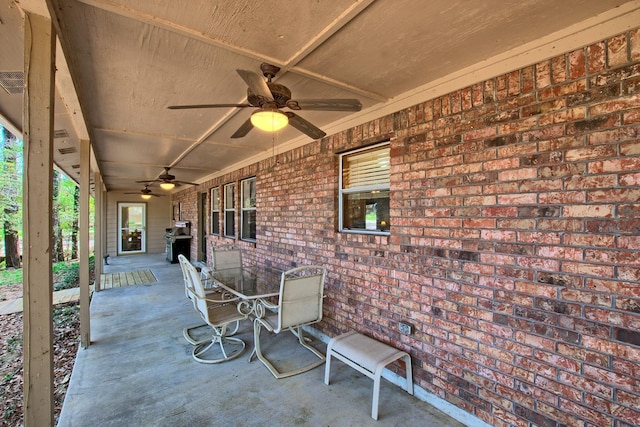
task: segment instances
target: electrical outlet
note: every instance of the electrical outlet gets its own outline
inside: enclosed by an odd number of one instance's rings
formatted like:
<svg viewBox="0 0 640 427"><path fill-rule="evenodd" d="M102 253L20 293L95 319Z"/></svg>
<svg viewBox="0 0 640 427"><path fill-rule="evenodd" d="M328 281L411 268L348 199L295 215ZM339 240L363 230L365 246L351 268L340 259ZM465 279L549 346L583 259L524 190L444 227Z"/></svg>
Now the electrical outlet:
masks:
<svg viewBox="0 0 640 427"><path fill-rule="evenodd" d="M410 335L412 334L413 330L413 328L411 324L404 322L399 322L398 324L398 328L401 334Z"/></svg>

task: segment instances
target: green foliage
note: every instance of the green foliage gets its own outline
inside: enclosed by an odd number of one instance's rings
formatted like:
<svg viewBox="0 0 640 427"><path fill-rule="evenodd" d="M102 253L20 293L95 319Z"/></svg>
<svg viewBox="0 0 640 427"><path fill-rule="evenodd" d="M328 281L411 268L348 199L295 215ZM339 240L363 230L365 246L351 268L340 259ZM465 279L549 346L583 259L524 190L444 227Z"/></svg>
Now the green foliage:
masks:
<svg viewBox="0 0 640 427"><path fill-rule="evenodd" d="M5 224L10 225L12 230L17 230L20 234L22 227L22 192L23 184L22 180L23 158L23 146L22 141L0 125L0 225L3 229L3 236Z"/></svg>
<svg viewBox="0 0 640 427"><path fill-rule="evenodd" d="M17 347L22 345L23 339L23 335L22 333L18 333L13 335L7 339L7 342L8 350L12 352L16 351Z"/></svg>
<svg viewBox="0 0 640 427"><path fill-rule="evenodd" d="M5 223L18 232L19 239L22 240L23 166L23 141L13 135L0 124L0 253L3 253L4 239L3 241ZM65 256L69 256L71 248L71 240L78 222L77 214L74 210L74 193L76 189L75 182L60 172L59 192L57 198L52 202L58 207L58 217L60 233L67 249ZM93 198L89 199L90 221L94 218L95 207ZM89 224L91 229L93 224Z"/></svg>
<svg viewBox="0 0 640 427"><path fill-rule="evenodd" d="M9 285L13 284L22 283L23 278L22 269L5 269L4 262L0 266L0 286L5 285Z"/></svg>
<svg viewBox="0 0 640 427"><path fill-rule="evenodd" d="M65 261L54 264L54 275L55 273L54 286L54 291L78 287L79 279L79 267L77 262L73 261Z"/></svg>
<svg viewBox="0 0 640 427"><path fill-rule="evenodd" d="M75 261L65 261L56 263L53 265L54 281L54 291L58 291L60 290L74 288L79 286L79 263L76 259ZM95 264L95 258L93 254L89 258L89 271L93 271Z"/></svg>
<svg viewBox="0 0 640 427"><path fill-rule="evenodd" d="M54 275L54 291L72 288L79 286L79 262L75 260L73 261L66 261L55 263L54 262L52 270ZM23 269L4 269L4 265L0 264L0 286L22 283L23 279ZM90 255L89 260L89 270L91 274L94 270L95 266L95 259L94 255Z"/></svg>
<svg viewBox="0 0 640 427"><path fill-rule="evenodd" d="M8 420L14 411L16 407L15 403L11 403L8 409L6 409L3 415L3 419L6 420ZM10 376L9 378L5 378L5 382L8 382L11 378Z"/></svg>

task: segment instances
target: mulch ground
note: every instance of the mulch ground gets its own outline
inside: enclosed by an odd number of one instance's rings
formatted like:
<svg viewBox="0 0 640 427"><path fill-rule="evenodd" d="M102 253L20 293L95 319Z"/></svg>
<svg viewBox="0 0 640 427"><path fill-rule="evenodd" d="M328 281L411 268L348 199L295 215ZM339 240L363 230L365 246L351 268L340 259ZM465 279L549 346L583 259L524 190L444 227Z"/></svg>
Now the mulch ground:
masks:
<svg viewBox="0 0 640 427"><path fill-rule="evenodd" d="M21 426L23 422L23 356L22 352L23 326L23 317L21 312L13 314L0 316L0 373L2 386L0 390L0 426ZM54 307L54 385L55 417L57 422L67 389L79 344L79 305L75 303L60 304Z"/></svg>

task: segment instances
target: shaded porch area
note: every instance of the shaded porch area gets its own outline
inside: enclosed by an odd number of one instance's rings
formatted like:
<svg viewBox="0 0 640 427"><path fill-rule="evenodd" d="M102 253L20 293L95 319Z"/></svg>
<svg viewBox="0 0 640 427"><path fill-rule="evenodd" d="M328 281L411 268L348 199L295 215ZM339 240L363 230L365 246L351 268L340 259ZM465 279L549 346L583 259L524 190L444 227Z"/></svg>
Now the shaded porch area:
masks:
<svg viewBox="0 0 640 427"><path fill-rule="evenodd" d="M349 426L376 425L463 426L427 402L410 395L386 380L381 383L379 421L370 419L372 390L372 381L338 361L333 362L330 387L323 384L324 366L294 377L276 380L261 362L254 360L248 363L248 356L253 343L252 322L244 321L237 336L246 342L248 350L240 358L216 365L205 365L195 362L191 356L192 347L183 338L182 329L201 321L190 301L186 299L179 265L167 263L163 254L111 257L109 266L104 266L105 274L150 269L158 281L94 292L91 306L91 346L79 350L58 426L96 425L195 426L228 425L249 426L260 425ZM303 352L297 353L297 345L292 334L277 336L279 348L272 347L273 337L264 333L263 350L279 361L306 356ZM317 338L313 343L325 352L327 343Z"/></svg>

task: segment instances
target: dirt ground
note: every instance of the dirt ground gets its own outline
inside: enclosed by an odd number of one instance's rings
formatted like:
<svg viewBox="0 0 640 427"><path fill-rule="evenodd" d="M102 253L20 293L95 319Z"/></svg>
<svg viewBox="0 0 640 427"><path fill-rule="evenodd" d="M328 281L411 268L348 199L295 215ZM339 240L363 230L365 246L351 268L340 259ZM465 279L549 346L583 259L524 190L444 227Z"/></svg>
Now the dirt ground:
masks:
<svg viewBox="0 0 640 427"><path fill-rule="evenodd" d="M22 349L23 317L22 312L8 315L0 315L0 371L2 387L0 387L0 426L21 426L23 422L23 366ZM54 393L56 422L59 415L71 375L79 343L79 306L75 303L59 304L54 307ZM22 285L2 285L0 289L0 301L10 299L22 297Z"/></svg>

